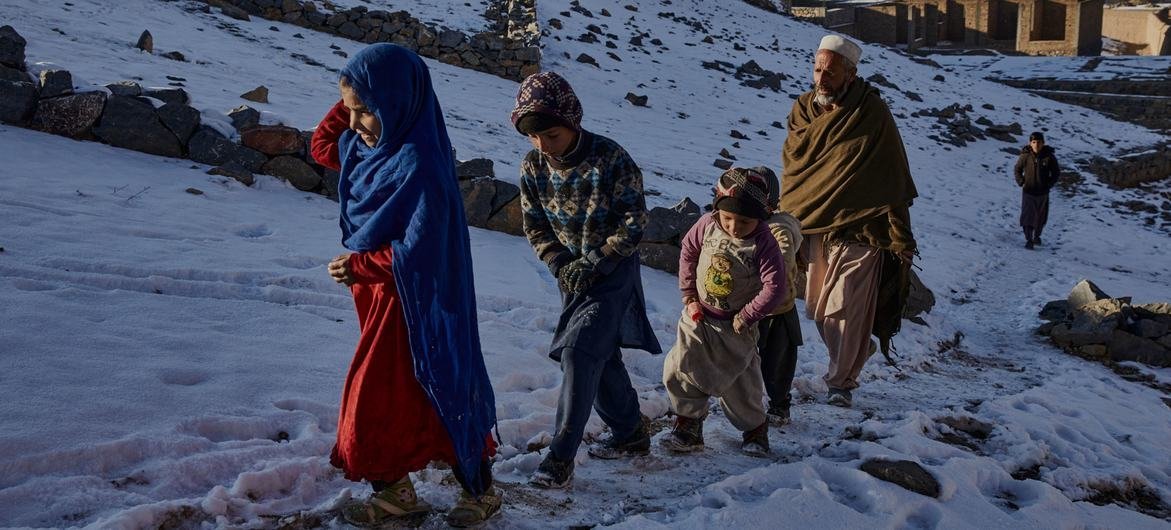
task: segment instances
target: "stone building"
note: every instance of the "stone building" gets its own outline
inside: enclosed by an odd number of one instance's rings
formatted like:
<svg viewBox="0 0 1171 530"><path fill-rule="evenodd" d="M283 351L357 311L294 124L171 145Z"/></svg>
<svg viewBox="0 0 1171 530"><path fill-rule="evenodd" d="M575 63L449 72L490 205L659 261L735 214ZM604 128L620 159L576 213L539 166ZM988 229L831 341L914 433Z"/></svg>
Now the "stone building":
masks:
<svg viewBox="0 0 1171 530"><path fill-rule="evenodd" d="M1165 4L1158 6L1129 6L1107 7L1103 13L1102 36L1111 39L1120 45L1121 49L1116 51L1126 54L1147 55L1171 55L1171 7Z"/></svg>
<svg viewBox="0 0 1171 530"><path fill-rule="evenodd" d="M829 3L818 13L817 6L795 7L794 14L820 16L825 27L870 42L910 48L985 48L1016 51L1036 55L1098 55L1101 51L1103 0L855 0Z"/></svg>

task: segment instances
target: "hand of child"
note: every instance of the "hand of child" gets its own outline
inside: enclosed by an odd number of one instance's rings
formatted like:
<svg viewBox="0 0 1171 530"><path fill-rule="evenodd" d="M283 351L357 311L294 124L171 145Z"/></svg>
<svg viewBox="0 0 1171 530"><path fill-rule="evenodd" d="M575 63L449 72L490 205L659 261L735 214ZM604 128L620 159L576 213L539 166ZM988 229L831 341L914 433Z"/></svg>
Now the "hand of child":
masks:
<svg viewBox="0 0 1171 530"><path fill-rule="evenodd" d="M748 326L741 317L738 312L733 319L733 330L735 334L741 334L747 330Z"/></svg>
<svg viewBox="0 0 1171 530"><path fill-rule="evenodd" d="M692 301L686 305L686 309L687 313L695 324L701 322L704 318L702 307L698 301Z"/></svg>
<svg viewBox="0 0 1171 530"><path fill-rule="evenodd" d="M341 283L347 286L352 286L356 281L348 265L351 254L344 254L336 257L328 264L327 269L330 275L337 283Z"/></svg>

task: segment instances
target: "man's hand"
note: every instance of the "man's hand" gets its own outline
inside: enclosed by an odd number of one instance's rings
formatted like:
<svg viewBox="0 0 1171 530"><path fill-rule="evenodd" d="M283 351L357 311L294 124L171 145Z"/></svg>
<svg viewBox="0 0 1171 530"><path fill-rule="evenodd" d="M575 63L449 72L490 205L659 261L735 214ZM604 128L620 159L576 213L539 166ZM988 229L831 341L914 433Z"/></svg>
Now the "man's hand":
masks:
<svg viewBox="0 0 1171 530"><path fill-rule="evenodd" d="M558 279L560 288L564 293L579 295L586 291L591 285L595 277L594 267L592 263L583 257L574 260L560 269Z"/></svg>
<svg viewBox="0 0 1171 530"><path fill-rule="evenodd" d="M341 283L347 286L353 285L356 281L348 265L351 255L349 254L344 254L336 257L328 264L327 269L330 275L337 283Z"/></svg>
<svg viewBox="0 0 1171 530"><path fill-rule="evenodd" d="M747 330L749 326L746 324L738 312L734 317L732 322L733 326L733 331L737 334L741 334Z"/></svg>

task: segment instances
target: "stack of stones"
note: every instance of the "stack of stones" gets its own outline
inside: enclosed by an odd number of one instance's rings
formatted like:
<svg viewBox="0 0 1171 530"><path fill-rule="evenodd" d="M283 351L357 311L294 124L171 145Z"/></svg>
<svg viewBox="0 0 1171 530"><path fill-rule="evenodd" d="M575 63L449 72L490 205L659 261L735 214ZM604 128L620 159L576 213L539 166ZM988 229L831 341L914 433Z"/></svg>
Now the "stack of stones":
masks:
<svg viewBox="0 0 1171 530"><path fill-rule="evenodd" d="M456 66L484 72L513 80L519 80L540 70L539 28L537 24L535 0L494 0L486 15L491 23L488 30L470 35L456 30L428 26L405 11L370 10L362 5L346 9L336 9L327 1L321 1L322 8L312 1L286 0L202 0L217 7L226 15L246 19L250 15L278 21L367 43L389 42L409 48L423 56Z"/></svg>
<svg viewBox="0 0 1171 530"><path fill-rule="evenodd" d="M1048 302L1039 314L1046 322L1037 330L1068 352L1086 358L1103 362L1134 361L1154 366L1171 367L1171 303L1157 303L1132 306L1130 297L1112 298L1090 281L1082 280L1073 289L1067 299Z"/></svg>

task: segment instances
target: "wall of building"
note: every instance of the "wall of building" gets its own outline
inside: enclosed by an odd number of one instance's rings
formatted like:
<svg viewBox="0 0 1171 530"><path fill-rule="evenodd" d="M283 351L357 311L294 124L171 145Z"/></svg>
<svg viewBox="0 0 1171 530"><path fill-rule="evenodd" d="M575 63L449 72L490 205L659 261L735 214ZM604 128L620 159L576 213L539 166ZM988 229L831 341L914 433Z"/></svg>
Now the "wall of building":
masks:
<svg viewBox="0 0 1171 530"><path fill-rule="evenodd" d="M1167 49L1170 39L1171 27L1166 20L1168 8L1107 8L1103 10L1102 31L1103 36L1132 46L1135 52L1140 55L1164 55L1171 54L1171 49ZM1161 10L1163 17L1159 17Z"/></svg>

